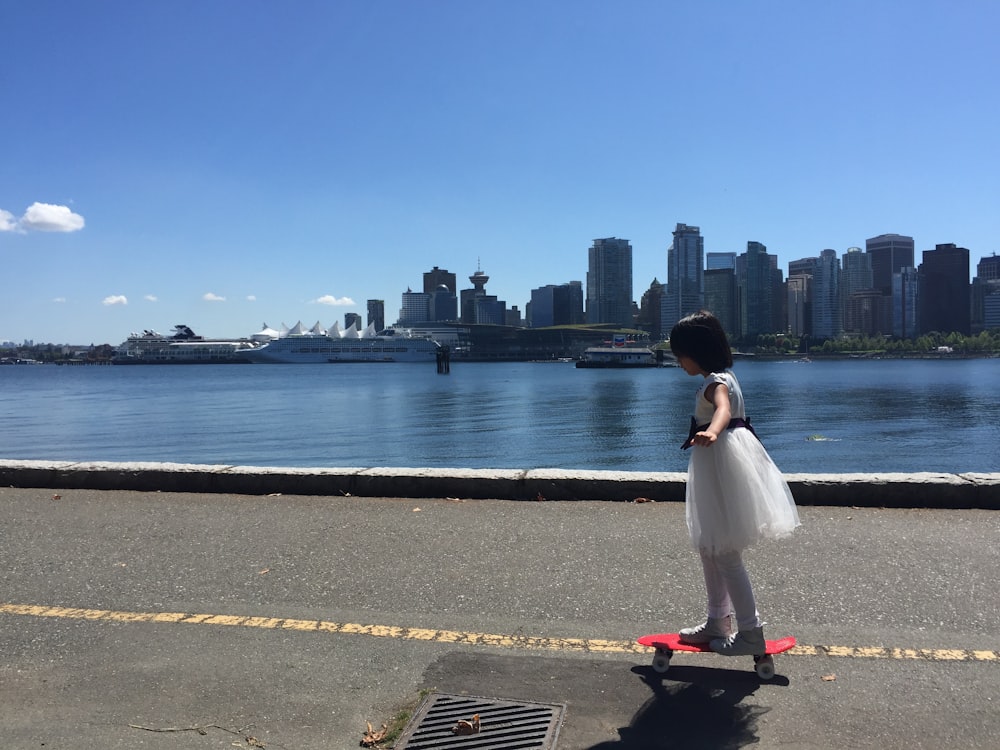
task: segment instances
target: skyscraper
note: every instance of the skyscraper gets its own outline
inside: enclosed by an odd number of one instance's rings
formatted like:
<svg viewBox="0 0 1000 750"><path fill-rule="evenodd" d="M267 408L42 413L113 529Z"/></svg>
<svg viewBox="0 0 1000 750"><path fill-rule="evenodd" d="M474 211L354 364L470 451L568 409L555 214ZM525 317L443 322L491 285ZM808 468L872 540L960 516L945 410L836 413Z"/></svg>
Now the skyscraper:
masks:
<svg viewBox="0 0 1000 750"><path fill-rule="evenodd" d="M367 324L373 325L377 332L384 330L385 328L384 300L376 299L369 299L367 302Z"/></svg>
<svg viewBox="0 0 1000 750"><path fill-rule="evenodd" d="M735 270L735 266L737 254L734 252L707 252L706 259L705 270L715 270L722 269Z"/></svg>
<svg viewBox="0 0 1000 750"><path fill-rule="evenodd" d="M812 290L812 333L814 337L826 339L839 337L841 330L840 262L834 249L824 249L820 254L813 277Z"/></svg>
<svg viewBox="0 0 1000 750"><path fill-rule="evenodd" d="M458 300L456 292L456 274L447 271L434 266L432 270L423 274L423 292L429 295L429 320L434 322L458 320Z"/></svg>
<svg viewBox="0 0 1000 750"><path fill-rule="evenodd" d="M402 295L401 306L398 321L399 326L406 326L429 322L429 307L430 295L420 292L414 292L409 288Z"/></svg>
<svg viewBox="0 0 1000 750"><path fill-rule="evenodd" d="M664 330L668 330L685 315L696 312L704 307L704 240L701 236L699 227L678 223L673 234L673 241L667 252L667 276L661 313Z"/></svg>
<svg viewBox="0 0 1000 750"><path fill-rule="evenodd" d="M994 255L982 257L977 266L976 275L973 279L971 293L972 309L971 331L974 335L990 328L1000 328L1000 256Z"/></svg>
<svg viewBox="0 0 1000 750"><path fill-rule="evenodd" d="M918 335L917 316L919 293L918 273L914 267L907 267L892 275L892 335L901 339L913 339Z"/></svg>
<svg viewBox="0 0 1000 750"><path fill-rule="evenodd" d="M969 250L951 243L936 245L936 249L923 251L923 261L919 267L921 288L920 292L919 319L921 333L938 332L945 333L958 332L966 335L970 334L970 319Z"/></svg>
<svg viewBox="0 0 1000 750"><path fill-rule="evenodd" d="M777 265L777 256L766 253L766 246L759 242L748 241L746 253L737 257L737 289L739 301L740 335L745 342L754 342L759 335L783 332L788 324L783 320L782 274Z"/></svg>
<svg viewBox="0 0 1000 750"><path fill-rule="evenodd" d="M632 247L627 239L612 238L594 239L588 253L588 261L586 307L586 322L590 324L608 323L623 327L631 327L633 314L632 287Z"/></svg>
<svg viewBox="0 0 1000 750"><path fill-rule="evenodd" d="M914 241L912 237L895 234L885 234L866 240L866 251L871 257L871 262L873 278L873 287L880 290L885 295L891 295L893 288L893 274L898 273L904 268L914 267Z"/></svg>
<svg viewBox="0 0 1000 750"><path fill-rule="evenodd" d="M873 280L870 255L856 247L851 247L841 258L842 263L840 288L841 292L841 305L843 312L843 328L845 332L852 334L868 334L873 332L864 329L861 322L862 318L861 313L862 308L852 302L855 294L866 292L865 299L871 298L869 293L873 288Z"/></svg>
<svg viewBox="0 0 1000 750"><path fill-rule="evenodd" d="M786 285L788 332L793 336L799 337L810 334L811 329L811 315L809 294L812 279L812 275L800 274L790 274Z"/></svg>
<svg viewBox="0 0 1000 750"><path fill-rule="evenodd" d="M435 265L432 270L423 274L423 289L424 293L433 294L441 284L446 286L451 293L457 294L456 279L456 274L448 272L446 269L440 269Z"/></svg>
<svg viewBox="0 0 1000 750"><path fill-rule="evenodd" d="M583 300L582 283L578 281L572 281L567 284L557 285L549 285L531 290L531 327L544 327L560 325L571 325L583 323Z"/></svg>
<svg viewBox="0 0 1000 750"><path fill-rule="evenodd" d="M816 273L819 260L816 256L790 261L789 266L786 293L787 324L789 333L795 336L810 336L813 330L812 319L812 306L813 280Z"/></svg>
<svg viewBox="0 0 1000 750"><path fill-rule="evenodd" d="M718 319L724 330L729 336L734 337L738 332L736 301L737 300L735 271L732 267L708 268L704 274L704 308L714 314ZM669 333L669 328L664 330L664 334ZM735 253L732 258L735 262Z"/></svg>
<svg viewBox="0 0 1000 750"><path fill-rule="evenodd" d="M667 333L663 329L661 310L663 298L663 285L654 277L648 289L643 293L639 305L639 312L635 321L636 327L649 333L652 340L657 341L663 340Z"/></svg>

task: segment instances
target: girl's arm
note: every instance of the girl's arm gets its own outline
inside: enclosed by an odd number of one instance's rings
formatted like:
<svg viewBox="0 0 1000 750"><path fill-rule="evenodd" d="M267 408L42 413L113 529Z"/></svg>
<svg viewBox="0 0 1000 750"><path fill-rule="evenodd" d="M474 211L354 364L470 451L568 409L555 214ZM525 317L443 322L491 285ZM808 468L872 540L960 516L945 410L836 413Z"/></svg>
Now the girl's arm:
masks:
<svg viewBox="0 0 1000 750"><path fill-rule="evenodd" d="M706 399L713 402L715 409L712 419L708 427L703 431L696 433L693 440L694 445L711 446L717 439L719 434L728 427L731 417L731 408L728 388L724 384L714 383L707 388L705 394Z"/></svg>

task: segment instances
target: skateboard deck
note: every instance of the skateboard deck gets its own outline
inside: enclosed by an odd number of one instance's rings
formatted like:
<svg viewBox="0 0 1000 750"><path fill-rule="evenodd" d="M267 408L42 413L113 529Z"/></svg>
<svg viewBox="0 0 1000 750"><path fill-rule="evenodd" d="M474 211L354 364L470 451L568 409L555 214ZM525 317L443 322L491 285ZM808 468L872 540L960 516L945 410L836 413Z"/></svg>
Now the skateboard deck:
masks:
<svg viewBox="0 0 1000 750"><path fill-rule="evenodd" d="M670 659L675 651L681 651L697 653L714 653L709 644L689 644L681 642L677 633L647 634L636 639L639 645L651 647L656 650L652 664L654 671L661 673L666 672L669 667ZM789 636L780 639L772 640L765 640L765 654L753 657L757 674L762 679L768 680L774 677L774 668L773 655L788 651L796 645L796 638Z"/></svg>

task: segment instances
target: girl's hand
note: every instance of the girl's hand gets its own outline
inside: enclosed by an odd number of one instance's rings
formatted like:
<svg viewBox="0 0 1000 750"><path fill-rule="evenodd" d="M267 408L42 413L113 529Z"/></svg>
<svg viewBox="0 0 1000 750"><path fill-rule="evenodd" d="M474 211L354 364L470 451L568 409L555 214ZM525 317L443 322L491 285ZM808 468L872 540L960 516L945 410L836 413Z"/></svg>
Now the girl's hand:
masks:
<svg viewBox="0 0 1000 750"><path fill-rule="evenodd" d="M706 430L706 431L697 432L693 439L693 444L703 446L710 447L715 443L718 438L717 434Z"/></svg>

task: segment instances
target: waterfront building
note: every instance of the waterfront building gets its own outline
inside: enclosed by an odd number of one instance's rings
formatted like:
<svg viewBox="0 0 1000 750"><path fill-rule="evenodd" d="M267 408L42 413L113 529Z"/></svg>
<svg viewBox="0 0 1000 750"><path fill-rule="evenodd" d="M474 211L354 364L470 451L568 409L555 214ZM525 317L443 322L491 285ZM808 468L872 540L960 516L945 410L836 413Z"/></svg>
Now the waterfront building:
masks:
<svg viewBox="0 0 1000 750"><path fill-rule="evenodd" d="M787 308L787 329L789 334L796 337L808 336L812 329L811 300L810 295L812 278L811 274L790 274L786 284Z"/></svg>
<svg viewBox="0 0 1000 750"><path fill-rule="evenodd" d="M673 241L667 251L667 280L665 285L661 312L663 329L668 330L675 323L686 315L696 312L704 307L704 240L700 233L699 227L678 223L673 233Z"/></svg>
<svg viewBox="0 0 1000 750"><path fill-rule="evenodd" d="M786 323L788 332L798 336L809 336L812 332L812 286L818 261L818 257L808 257L791 261L788 270L788 281L785 286L786 308Z"/></svg>
<svg viewBox="0 0 1000 750"><path fill-rule="evenodd" d="M586 322L590 324L610 323L623 327L631 327L633 323L632 278L632 247L627 239L611 238L595 239L588 252L588 270L586 280Z"/></svg>
<svg viewBox="0 0 1000 750"><path fill-rule="evenodd" d="M847 302L844 315L850 318L855 329L852 333L869 336L888 335L892 330L892 322L891 297L882 295L880 291L875 289L869 289L853 292Z"/></svg>
<svg viewBox="0 0 1000 750"><path fill-rule="evenodd" d="M828 339L840 337L842 330L841 315L840 264L836 251L832 249L824 249L818 258L812 285L812 333L813 338Z"/></svg>
<svg viewBox="0 0 1000 750"><path fill-rule="evenodd" d="M664 329L661 312L664 286L654 277L647 291L643 293L635 320L635 326L641 330L648 331L651 341L663 341L668 335L670 331Z"/></svg>
<svg viewBox="0 0 1000 750"><path fill-rule="evenodd" d="M777 256L768 254L764 244L749 240L746 253L737 257L736 277L739 324L739 334L745 343L753 343L758 336L784 332L787 326L783 313L785 307L782 291L784 286L781 272L777 264Z"/></svg>
<svg viewBox="0 0 1000 750"><path fill-rule="evenodd" d="M506 302L486 293L485 285L489 282L489 277L478 266L476 272L468 277L474 288L462 290L460 294L461 314L461 322L466 325L486 324L502 326L506 324L507 317Z"/></svg>
<svg viewBox="0 0 1000 750"><path fill-rule="evenodd" d="M920 280L919 322L921 333L938 332L945 333L956 332L966 335L970 333L969 249L958 247L953 243L936 245L936 249L923 251L923 261L919 266Z"/></svg>
<svg viewBox="0 0 1000 750"><path fill-rule="evenodd" d="M372 325L377 332L379 332L385 329L385 305L384 300L376 299L369 299L367 302L367 324Z"/></svg>
<svg viewBox="0 0 1000 750"><path fill-rule="evenodd" d="M731 339L738 334L738 324L735 265L735 254L733 254L734 267L724 267L708 269L704 274L704 307L718 318L724 330Z"/></svg>
<svg viewBox="0 0 1000 750"><path fill-rule="evenodd" d="M432 270L423 274L423 292L429 295L429 320L435 322L458 321L458 304L456 280L456 274L447 271L434 266Z"/></svg>
<svg viewBox="0 0 1000 750"><path fill-rule="evenodd" d="M486 295L478 297L474 297L471 304L472 316L471 324L486 324L503 326L507 324L507 313L505 301L501 301L494 295Z"/></svg>
<svg viewBox="0 0 1000 750"><path fill-rule="evenodd" d="M579 280L559 285L548 285L531 290L531 306L530 327L544 327L558 325L576 325L584 322L583 298L583 285Z"/></svg>
<svg viewBox="0 0 1000 750"><path fill-rule="evenodd" d="M430 294L437 290L439 286L443 285L453 294L457 294L456 274L449 272L445 269L434 266L432 270L423 274L423 292Z"/></svg>
<svg viewBox="0 0 1000 750"><path fill-rule="evenodd" d="M359 331L363 329L362 318L360 314L352 312L345 313L344 320L345 330L353 327L354 328Z"/></svg>
<svg viewBox="0 0 1000 750"><path fill-rule="evenodd" d="M912 237L895 234L884 234L866 240L866 252L870 255L873 278L873 288L879 289L882 294L891 296L893 291L893 275L900 272L904 268L914 267L914 241Z"/></svg>
<svg viewBox="0 0 1000 750"><path fill-rule="evenodd" d="M840 286L843 329L845 333L856 335L873 333L872 331L864 330L854 313L860 310L851 303L852 297L857 293L874 289L871 262L871 256L857 247L852 247L841 257L841 267Z"/></svg>
<svg viewBox="0 0 1000 750"><path fill-rule="evenodd" d="M994 291L992 294L986 295L983 301L983 330L996 329L1000 329L1000 291Z"/></svg>
<svg viewBox="0 0 1000 750"><path fill-rule="evenodd" d="M458 303L456 294L444 284L440 284L429 295L429 320L435 322L458 321Z"/></svg>
<svg viewBox="0 0 1000 750"><path fill-rule="evenodd" d="M1000 281L1000 257L994 253L990 256L986 256L982 257L977 265L977 270L976 277L983 281Z"/></svg>
<svg viewBox="0 0 1000 750"><path fill-rule="evenodd" d="M977 266L976 275L973 279L971 289L971 317L970 326L972 335L992 328L1000 328L1000 318L996 317L995 312L1000 312L1000 268L1000 256L994 255L982 257ZM989 308L995 311L992 317L987 314Z"/></svg>
<svg viewBox="0 0 1000 750"><path fill-rule="evenodd" d="M918 272L914 267L907 267L892 275L892 335L901 339L914 339L919 334L917 312L918 314L919 283Z"/></svg>
<svg viewBox="0 0 1000 750"><path fill-rule="evenodd" d="M430 322L429 311L430 295L422 292L414 292L409 288L402 295L402 301L398 319L398 326L411 326L417 324Z"/></svg>

